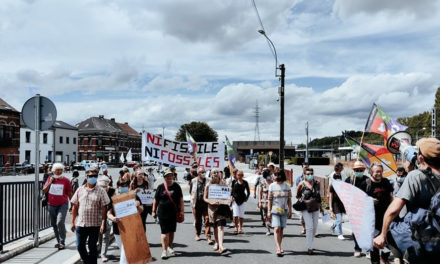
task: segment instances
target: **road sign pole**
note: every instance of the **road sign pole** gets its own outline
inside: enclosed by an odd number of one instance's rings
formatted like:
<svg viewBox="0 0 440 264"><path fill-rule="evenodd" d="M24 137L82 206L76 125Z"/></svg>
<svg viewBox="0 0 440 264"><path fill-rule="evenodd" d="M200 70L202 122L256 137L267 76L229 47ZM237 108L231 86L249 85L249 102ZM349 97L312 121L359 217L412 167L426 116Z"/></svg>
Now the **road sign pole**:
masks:
<svg viewBox="0 0 440 264"><path fill-rule="evenodd" d="M40 207L39 172L39 166L40 154L39 150L40 130L40 96L38 93L35 97L35 172L34 195L34 227L33 225L34 231L34 247L39 247L39 224L40 216L39 218Z"/></svg>

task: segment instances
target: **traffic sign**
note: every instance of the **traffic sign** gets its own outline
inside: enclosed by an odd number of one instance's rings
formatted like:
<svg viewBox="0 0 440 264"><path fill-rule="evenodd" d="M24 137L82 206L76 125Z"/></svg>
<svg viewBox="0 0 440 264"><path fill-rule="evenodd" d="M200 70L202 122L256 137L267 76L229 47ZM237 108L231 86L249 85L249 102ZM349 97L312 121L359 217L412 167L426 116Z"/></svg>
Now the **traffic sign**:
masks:
<svg viewBox="0 0 440 264"><path fill-rule="evenodd" d="M42 131L47 130L52 126L56 119L57 115L56 107L53 102L49 99L45 97L37 95L27 100L22 109L22 120L26 126L32 130L36 130L36 116L35 112L36 112L37 97L39 97L39 114L40 112L39 119L40 124L38 129Z"/></svg>

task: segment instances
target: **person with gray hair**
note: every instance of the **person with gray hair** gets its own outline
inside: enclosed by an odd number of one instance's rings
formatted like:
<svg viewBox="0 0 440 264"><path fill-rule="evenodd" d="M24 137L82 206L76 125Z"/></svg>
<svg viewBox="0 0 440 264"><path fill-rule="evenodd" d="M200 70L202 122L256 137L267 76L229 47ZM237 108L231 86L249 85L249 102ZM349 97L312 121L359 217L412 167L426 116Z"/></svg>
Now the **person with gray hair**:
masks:
<svg viewBox="0 0 440 264"><path fill-rule="evenodd" d="M66 231L65 226L65 220L68 208L68 203L72 196L72 190L71 185L69 179L63 176L64 165L60 163L55 163L52 168L53 175L49 176L43 188L43 192L48 194L48 209L51 223L58 243L54 246L60 250L65 248Z"/></svg>
<svg viewBox="0 0 440 264"><path fill-rule="evenodd" d="M211 245L213 242L211 239L209 218L208 213L208 204L204 200L204 195L205 187L207 183L205 176L206 173L205 168L201 166L197 168L197 172L198 176L191 180L190 188L190 192L191 198L190 198L192 210L194 218L194 223L196 235L195 238L196 241L200 241L200 237L202 226L202 220L204 223L206 239L207 243Z"/></svg>

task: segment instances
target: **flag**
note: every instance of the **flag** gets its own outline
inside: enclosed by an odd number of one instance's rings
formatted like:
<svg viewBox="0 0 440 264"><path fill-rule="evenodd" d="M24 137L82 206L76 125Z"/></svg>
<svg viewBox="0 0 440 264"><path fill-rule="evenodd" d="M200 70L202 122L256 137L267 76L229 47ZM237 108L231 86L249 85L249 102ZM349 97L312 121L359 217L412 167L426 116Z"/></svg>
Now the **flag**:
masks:
<svg viewBox="0 0 440 264"><path fill-rule="evenodd" d="M231 173L235 167L235 160L236 162L234 151L232 146L227 136L225 136L226 140L226 144L228 159L228 163Z"/></svg>
<svg viewBox="0 0 440 264"><path fill-rule="evenodd" d="M364 131L371 132L379 134L383 136L385 141L387 140L389 136L399 131L403 131L407 129L407 126L402 125L397 121L393 119L384 112L374 103L370 113Z"/></svg>
<svg viewBox="0 0 440 264"><path fill-rule="evenodd" d="M197 152L197 147L196 142L189 133L190 132L186 131L186 138L188 146L188 150L191 154L195 152Z"/></svg>
<svg viewBox="0 0 440 264"><path fill-rule="evenodd" d="M127 162L131 162L132 160L132 155L131 148L130 148L126 155L126 158Z"/></svg>
<svg viewBox="0 0 440 264"><path fill-rule="evenodd" d="M124 155L125 154L121 153L120 158L120 162L123 163L125 162Z"/></svg>
<svg viewBox="0 0 440 264"><path fill-rule="evenodd" d="M387 148L383 146L370 144L366 143L362 143L362 145L359 150L359 157L369 169L372 163L377 163L385 165L383 173L383 177L387 177L395 174L395 172L397 169L397 165L393 156L388 150ZM346 140L353 148L353 145L360 146L360 142L356 140L345 134L344 135Z"/></svg>

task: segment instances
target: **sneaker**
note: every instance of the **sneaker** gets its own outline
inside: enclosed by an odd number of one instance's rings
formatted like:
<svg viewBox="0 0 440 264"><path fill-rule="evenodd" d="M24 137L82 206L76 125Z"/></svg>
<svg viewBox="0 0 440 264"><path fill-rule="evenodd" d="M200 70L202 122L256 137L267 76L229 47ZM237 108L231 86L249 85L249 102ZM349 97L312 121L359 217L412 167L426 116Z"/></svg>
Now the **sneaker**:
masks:
<svg viewBox="0 0 440 264"><path fill-rule="evenodd" d="M266 236L270 236L271 235L270 231L267 231L266 234Z"/></svg>
<svg viewBox="0 0 440 264"><path fill-rule="evenodd" d="M366 252L366 258L369 259L371 258L370 253L371 252Z"/></svg>
<svg viewBox="0 0 440 264"><path fill-rule="evenodd" d="M161 255L161 259L167 259L168 258L167 251L163 250Z"/></svg>
<svg viewBox="0 0 440 264"><path fill-rule="evenodd" d="M358 257L357 258L361 257L361 252L359 251L355 251L354 253L354 257Z"/></svg>
<svg viewBox="0 0 440 264"><path fill-rule="evenodd" d="M308 249L307 255L308 254L309 255L313 255L313 249Z"/></svg>
<svg viewBox="0 0 440 264"><path fill-rule="evenodd" d="M170 256L175 256L175 254L174 250L170 247L168 247L167 251L167 255Z"/></svg>
<svg viewBox="0 0 440 264"><path fill-rule="evenodd" d="M345 237L342 235L338 235L338 239L341 240L345 240Z"/></svg>

